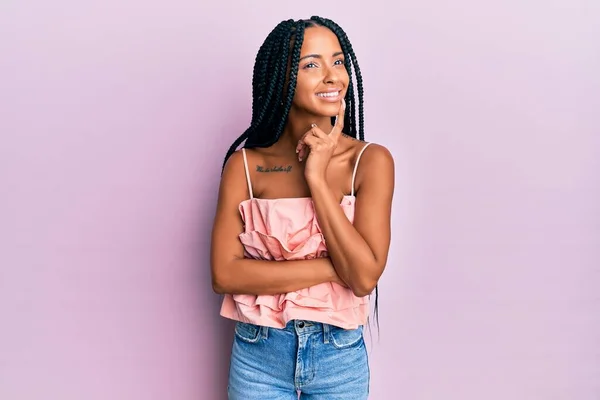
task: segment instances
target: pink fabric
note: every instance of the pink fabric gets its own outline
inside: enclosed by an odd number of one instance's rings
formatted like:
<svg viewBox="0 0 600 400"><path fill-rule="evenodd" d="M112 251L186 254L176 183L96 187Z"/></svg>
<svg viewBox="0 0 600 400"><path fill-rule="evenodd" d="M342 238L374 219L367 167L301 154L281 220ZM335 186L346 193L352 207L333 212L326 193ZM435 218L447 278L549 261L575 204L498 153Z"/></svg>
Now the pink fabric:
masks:
<svg viewBox="0 0 600 400"><path fill-rule="evenodd" d="M250 198L240 203L239 209L246 228L239 236L245 250L245 256L249 258L280 261L309 259L328 256L327 249L316 216L312 198L291 198L269 199ZM351 290L335 283L323 283L311 287L288 293L273 295L225 295L221 309L221 316L235 320L269 327L282 328L292 319L301 319L325 323L348 329L355 329L360 325L366 324L369 311L369 297L356 297ZM345 196L340 205L348 218L353 223L355 196Z"/></svg>

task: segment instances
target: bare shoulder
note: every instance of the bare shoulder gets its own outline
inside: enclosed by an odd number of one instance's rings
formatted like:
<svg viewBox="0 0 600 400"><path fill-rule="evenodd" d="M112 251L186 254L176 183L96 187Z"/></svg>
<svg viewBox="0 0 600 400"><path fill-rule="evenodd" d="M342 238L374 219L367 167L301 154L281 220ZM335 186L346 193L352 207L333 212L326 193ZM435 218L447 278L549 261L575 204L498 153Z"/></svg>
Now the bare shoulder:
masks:
<svg viewBox="0 0 600 400"><path fill-rule="evenodd" d="M244 159L242 150L241 149L234 152L229 158L225 164L221 178L219 193L220 191L220 198L231 198L235 201L241 201L246 197L248 192L247 185Z"/></svg>
<svg viewBox="0 0 600 400"><path fill-rule="evenodd" d="M376 167L393 170L394 166L394 160L392 155L388 148L380 144L375 143L371 142L364 150L360 162L360 167L363 167L363 170L373 168L371 167ZM366 142L362 147L366 146Z"/></svg>
<svg viewBox="0 0 600 400"><path fill-rule="evenodd" d="M357 193L361 188L372 188L378 191L382 190L386 191L390 189L393 191L394 180L395 164L393 156L388 148L380 144L371 142L363 151L357 170L356 182L357 184Z"/></svg>
<svg viewBox="0 0 600 400"><path fill-rule="evenodd" d="M241 149L234 152L227 160L224 167L222 175L222 180L236 179L235 177L240 175L240 172L243 176L244 172L244 164L243 153Z"/></svg>

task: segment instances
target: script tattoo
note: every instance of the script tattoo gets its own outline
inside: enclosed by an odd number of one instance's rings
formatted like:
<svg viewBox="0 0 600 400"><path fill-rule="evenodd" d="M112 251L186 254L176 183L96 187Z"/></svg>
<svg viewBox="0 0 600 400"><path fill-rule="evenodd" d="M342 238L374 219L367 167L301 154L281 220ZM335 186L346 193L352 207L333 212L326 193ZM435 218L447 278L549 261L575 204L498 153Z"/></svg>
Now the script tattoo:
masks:
<svg viewBox="0 0 600 400"><path fill-rule="evenodd" d="M288 173L291 171L292 167L291 165L285 166L286 167L279 165L281 166L264 167L260 165L257 165L256 170L258 172L262 172L266 173L273 172L284 172Z"/></svg>

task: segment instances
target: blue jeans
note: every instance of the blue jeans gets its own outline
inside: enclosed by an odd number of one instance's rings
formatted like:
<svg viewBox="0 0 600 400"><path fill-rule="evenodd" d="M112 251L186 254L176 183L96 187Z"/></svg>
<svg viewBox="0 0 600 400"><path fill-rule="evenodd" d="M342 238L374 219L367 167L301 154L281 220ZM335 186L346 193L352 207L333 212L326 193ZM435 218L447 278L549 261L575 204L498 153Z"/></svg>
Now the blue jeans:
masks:
<svg viewBox="0 0 600 400"><path fill-rule="evenodd" d="M303 320L295 320L289 322L285 328L279 329L238 322L235 327L235 333L230 364L228 388L228 399L233 400L297 400L299 391L301 400L360 400L368 398L370 374L362 326L354 330L347 330L326 324Z"/></svg>

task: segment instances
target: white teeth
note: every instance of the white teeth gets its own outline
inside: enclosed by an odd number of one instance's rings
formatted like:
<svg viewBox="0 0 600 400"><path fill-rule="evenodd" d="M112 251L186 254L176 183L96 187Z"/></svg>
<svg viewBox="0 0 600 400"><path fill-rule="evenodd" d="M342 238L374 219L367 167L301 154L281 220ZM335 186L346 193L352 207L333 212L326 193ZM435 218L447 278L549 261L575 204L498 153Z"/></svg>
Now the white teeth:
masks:
<svg viewBox="0 0 600 400"><path fill-rule="evenodd" d="M337 97L339 95L339 91L337 92L319 93L318 92L317 96L322 97Z"/></svg>

